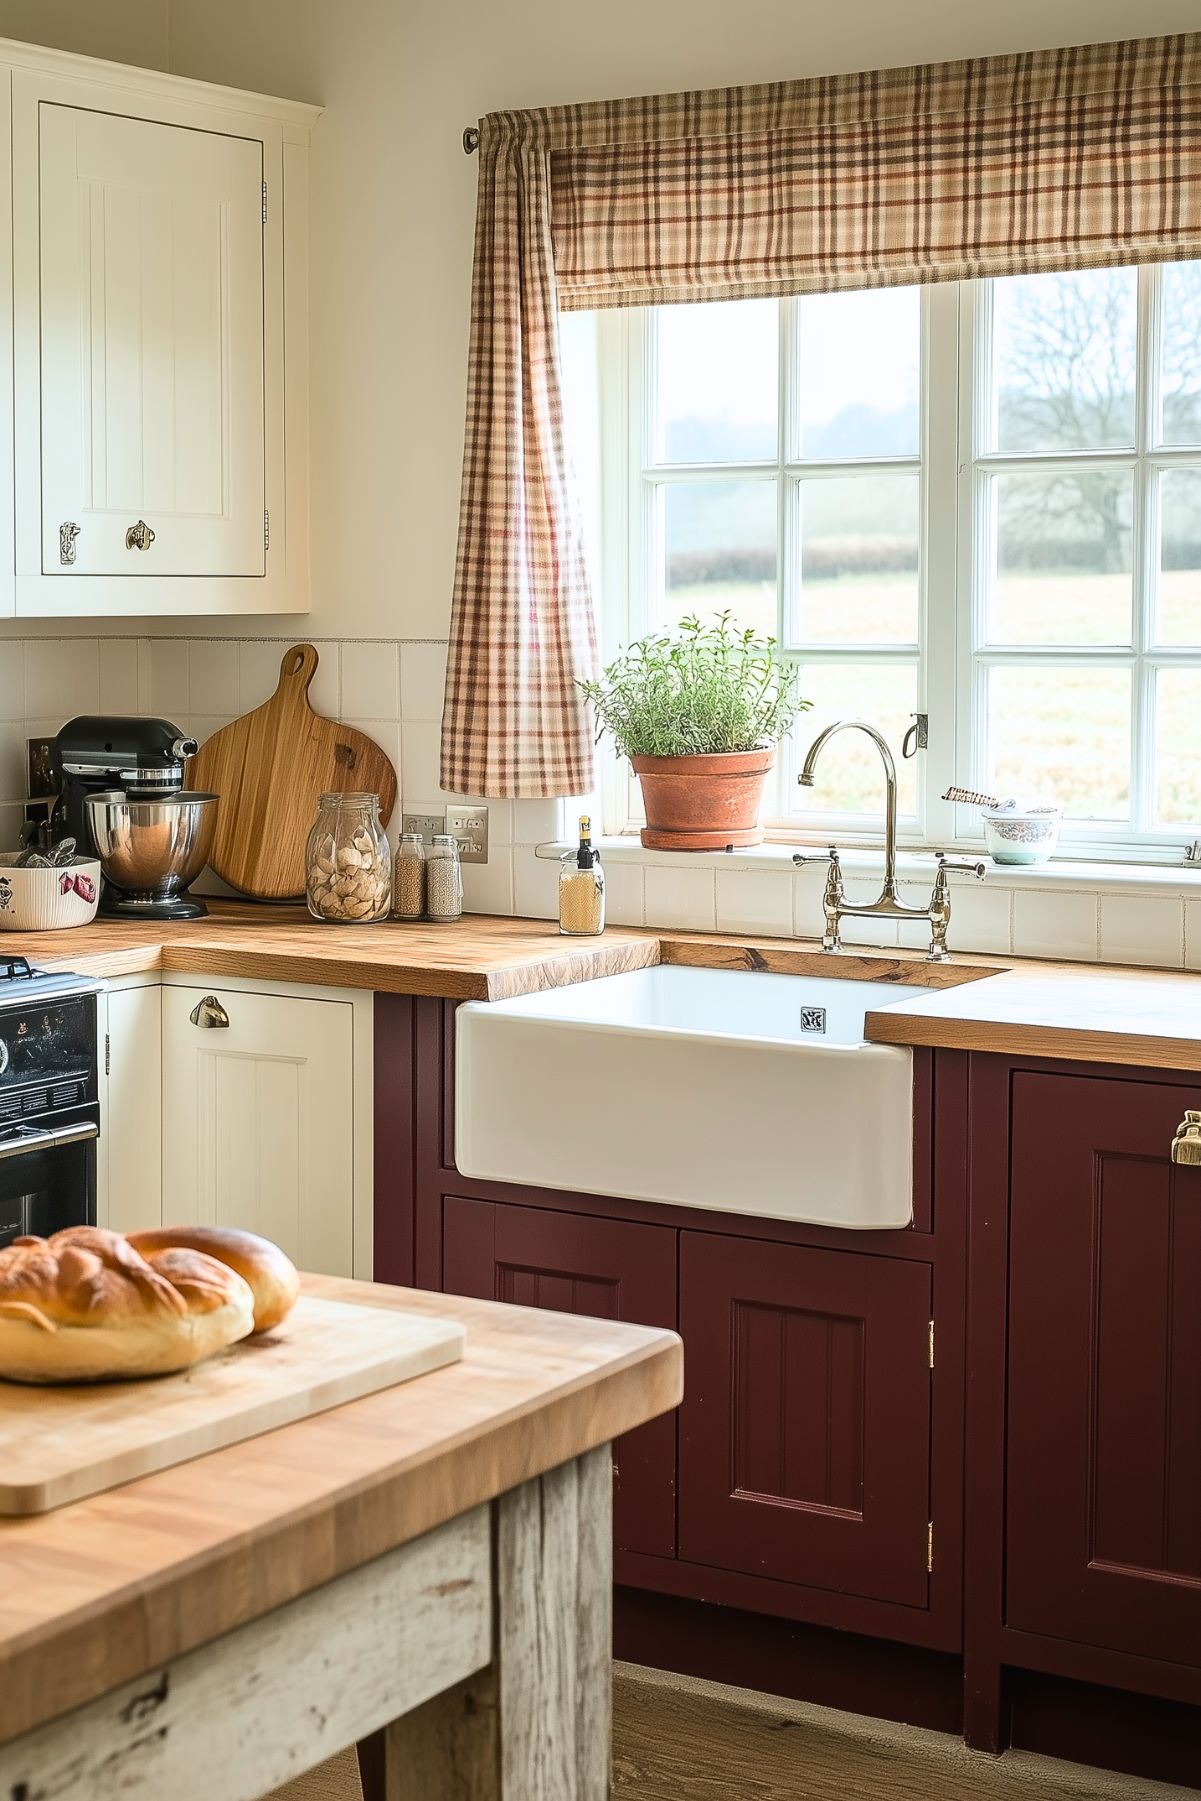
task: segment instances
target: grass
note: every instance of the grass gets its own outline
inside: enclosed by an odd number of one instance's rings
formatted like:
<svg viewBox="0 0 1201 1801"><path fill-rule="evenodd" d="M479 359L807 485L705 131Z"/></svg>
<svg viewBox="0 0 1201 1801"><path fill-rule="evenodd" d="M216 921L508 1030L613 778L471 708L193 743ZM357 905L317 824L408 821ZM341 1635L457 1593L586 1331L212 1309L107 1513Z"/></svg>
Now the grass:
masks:
<svg viewBox="0 0 1201 1801"><path fill-rule="evenodd" d="M1113 669L1026 666L1006 669L993 678L991 725L995 754L987 782L1022 799L1055 799L1074 817L1118 822L1129 816L1130 698L1129 673ZM1130 629L1130 579L1123 576L1025 572L1005 578L998 625L1009 642L1036 645L1060 640L1092 647ZM1159 677L1157 811L1160 823L1192 831L1201 821L1201 673L1200 669L1165 672ZM797 728L806 742L835 717L857 712L881 727L896 752L916 702L911 666L810 664L804 670L800 689L815 705ZM821 621L830 644L912 638L916 630L916 584L904 575L880 574L810 583L806 596L815 638ZM820 796L833 810L879 810L881 786L878 760L869 746L848 738L832 744L823 762ZM774 585L723 582L676 588L668 594L672 612L710 614L727 607L759 632L776 631ZM1160 636L1167 645L1196 645L1201 663L1201 572L1171 571L1162 576ZM899 765L901 808L911 812L916 804L913 765Z"/></svg>

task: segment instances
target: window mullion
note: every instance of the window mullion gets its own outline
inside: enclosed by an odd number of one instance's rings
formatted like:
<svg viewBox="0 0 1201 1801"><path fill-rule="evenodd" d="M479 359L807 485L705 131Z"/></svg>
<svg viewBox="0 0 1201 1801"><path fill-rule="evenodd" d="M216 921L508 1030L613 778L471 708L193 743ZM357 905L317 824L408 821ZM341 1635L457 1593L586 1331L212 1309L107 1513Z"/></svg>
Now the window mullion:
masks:
<svg viewBox="0 0 1201 1801"><path fill-rule="evenodd" d="M918 707L930 716L929 746L919 754L919 820L927 841L948 842L956 837L956 807L941 797L956 778L959 757L958 636L956 608L958 537L959 283L928 286L923 295L922 376L921 558Z"/></svg>
<svg viewBox="0 0 1201 1801"><path fill-rule="evenodd" d="M1138 277L1135 414L1137 463L1134 475L1132 535L1133 639L1137 660L1132 676L1131 713L1131 777L1130 820L1132 832L1145 833L1151 825L1154 747L1155 673L1145 658L1155 636L1154 616L1157 592L1158 538L1158 476L1149 464L1148 453L1158 436L1159 390L1158 352L1161 274L1158 266L1139 268Z"/></svg>

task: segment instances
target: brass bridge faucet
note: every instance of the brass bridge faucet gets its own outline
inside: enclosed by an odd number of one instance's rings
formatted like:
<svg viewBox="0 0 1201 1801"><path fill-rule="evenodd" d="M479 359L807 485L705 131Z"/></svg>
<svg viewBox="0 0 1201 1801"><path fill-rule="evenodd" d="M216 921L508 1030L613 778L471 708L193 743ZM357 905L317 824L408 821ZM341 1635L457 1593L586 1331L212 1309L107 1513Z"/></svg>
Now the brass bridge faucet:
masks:
<svg viewBox="0 0 1201 1801"><path fill-rule="evenodd" d="M880 917L902 920L923 919L931 924L931 941L926 960L940 962L948 959L947 935L951 914L948 872L960 871L984 880L987 865L982 861L955 860L937 851L937 870L930 902L925 908L905 904L899 897L896 871L897 849L897 781L894 759L885 738L873 726L859 719L837 721L821 732L810 747L798 780L800 785L814 787L814 770L822 749L833 736L847 729L865 732L879 752L885 771L885 872L880 896L872 903L850 903L845 900L839 850L832 845L825 853L798 853L792 858L797 867L816 862L830 863L823 901L825 923L822 939L822 950L833 953L843 950L839 926L843 917L871 918Z"/></svg>

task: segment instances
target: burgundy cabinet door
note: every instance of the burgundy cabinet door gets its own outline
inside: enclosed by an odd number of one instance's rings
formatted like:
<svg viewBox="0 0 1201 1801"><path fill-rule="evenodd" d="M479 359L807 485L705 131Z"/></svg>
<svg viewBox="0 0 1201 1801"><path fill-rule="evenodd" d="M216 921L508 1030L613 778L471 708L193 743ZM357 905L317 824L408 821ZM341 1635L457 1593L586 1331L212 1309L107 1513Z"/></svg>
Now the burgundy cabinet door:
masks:
<svg viewBox="0 0 1201 1801"><path fill-rule="evenodd" d="M1007 1619L1015 1629L1201 1666L1201 1169L1173 1167L1168 1156L1172 1135L1186 1108L1199 1105L1195 1087L1019 1071L1013 1079L1007 1525Z"/></svg>
<svg viewBox="0 0 1201 1801"><path fill-rule="evenodd" d="M448 1196L443 1201L443 1288L448 1292L565 1312L676 1329L676 1232L671 1229ZM675 1554L676 1419L673 1414L657 1418L619 1440L614 1447L614 1520L616 1548L669 1557Z"/></svg>
<svg viewBox="0 0 1201 1801"><path fill-rule="evenodd" d="M685 1560L921 1608L927 1607L931 1383L929 1360L931 1270L926 1264L685 1231L681 1236L680 1301L689 1371L680 1419L680 1556Z"/></svg>

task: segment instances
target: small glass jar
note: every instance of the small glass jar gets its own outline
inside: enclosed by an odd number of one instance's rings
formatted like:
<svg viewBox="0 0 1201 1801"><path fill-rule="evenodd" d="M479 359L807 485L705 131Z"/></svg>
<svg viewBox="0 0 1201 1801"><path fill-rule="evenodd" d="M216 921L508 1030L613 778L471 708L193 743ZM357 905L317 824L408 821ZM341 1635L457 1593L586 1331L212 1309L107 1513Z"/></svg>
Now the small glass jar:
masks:
<svg viewBox="0 0 1201 1801"><path fill-rule="evenodd" d="M329 923L360 924L387 919L391 905L391 848L379 817L379 795L372 793L327 793L321 797L317 819L309 834L306 846L306 894L309 912L315 918Z"/></svg>
<svg viewBox="0 0 1201 1801"><path fill-rule="evenodd" d="M605 882L599 854L592 844L590 815L580 815L579 826L580 835L577 850L563 852L558 885L560 935L600 935L605 929Z"/></svg>
<svg viewBox="0 0 1201 1801"><path fill-rule="evenodd" d="M401 838L394 861L393 918L409 921L421 920L424 916L426 900L426 856L423 839L420 833L404 832Z"/></svg>
<svg viewBox="0 0 1201 1801"><path fill-rule="evenodd" d="M463 885L458 842L453 835L435 835L426 865L426 901L427 917L432 921L444 922L460 919L463 906Z"/></svg>

